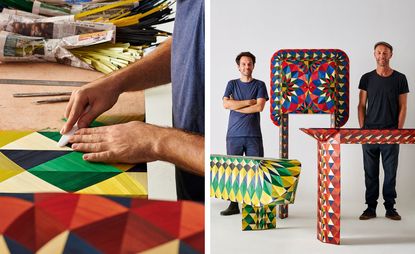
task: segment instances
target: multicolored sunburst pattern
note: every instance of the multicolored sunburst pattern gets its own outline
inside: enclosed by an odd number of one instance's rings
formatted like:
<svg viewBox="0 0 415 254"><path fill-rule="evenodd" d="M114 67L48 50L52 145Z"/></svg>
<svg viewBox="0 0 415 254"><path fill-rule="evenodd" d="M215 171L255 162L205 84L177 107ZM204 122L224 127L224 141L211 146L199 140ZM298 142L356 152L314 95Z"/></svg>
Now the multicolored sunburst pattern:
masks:
<svg viewBox="0 0 415 254"><path fill-rule="evenodd" d="M327 114L335 114L336 118L336 127L341 127L347 122L349 113L349 61L347 56L343 51L336 49L289 49L276 51L271 60L271 119L277 126L281 126L281 116L284 114L299 113L308 114L320 113Z"/></svg>

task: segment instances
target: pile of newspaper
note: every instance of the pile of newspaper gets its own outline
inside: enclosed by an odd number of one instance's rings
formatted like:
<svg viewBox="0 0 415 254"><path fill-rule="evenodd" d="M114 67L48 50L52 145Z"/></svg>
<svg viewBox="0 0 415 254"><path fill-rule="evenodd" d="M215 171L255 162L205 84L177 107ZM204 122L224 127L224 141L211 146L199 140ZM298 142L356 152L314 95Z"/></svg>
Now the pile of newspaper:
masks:
<svg viewBox="0 0 415 254"><path fill-rule="evenodd" d="M175 20L171 17L173 13L172 6L175 0L122 0L118 1L110 0L1 0L0 8L4 8L0 14L0 62L15 61L51 61L88 69L93 69L106 73L119 69L142 57L144 48L157 45L158 37L166 37L172 33L156 29L156 25L165 23Z"/></svg>
<svg viewBox="0 0 415 254"><path fill-rule="evenodd" d="M56 62L87 69L94 69L106 73L119 69L136 60L141 58L143 54L142 48L133 48L129 49L129 44L123 44L125 52L118 49L114 50L115 34L115 26L110 23L104 23L80 21L75 21L73 15L60 16L47 18L34 14L16 10L3 9L2 13L0 13L0 61L4 62L17 61L31 62L38 61L47 61ZM99 44L99 51L94 53L94 49L89 46ZM91 50L92 56L86 52ZM114 59L111 61L106 61L106 59ZM88 51L82 48L87 47ZM122 64L116 65L113 62ZM128 55L126 63L126 55Z"/></svg>
<svg viewBox="0 0 415 254"><path fill-rule="evenodd" d="M161 24L170 22L174 20L173 6L176 0L80 0L1 0L0 7L12 8L45 16L74 15L74 19L78 21L87 21L111 23L117 26L117 41L128 42L137 45L156 43L157 37L170 35L170 33L156 29L155 26Z"/></svg>

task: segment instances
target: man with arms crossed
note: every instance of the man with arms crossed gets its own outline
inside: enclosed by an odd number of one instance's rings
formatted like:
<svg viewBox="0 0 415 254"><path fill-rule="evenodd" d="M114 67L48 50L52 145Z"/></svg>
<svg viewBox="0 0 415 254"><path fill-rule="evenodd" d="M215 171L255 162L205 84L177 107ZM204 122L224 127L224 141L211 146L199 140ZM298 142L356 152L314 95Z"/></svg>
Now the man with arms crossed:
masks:
<svg viewBox="0 0 415 254"><path fill-rule="evenodd" d="M260 123L260 113L263 109L268 98L266 87L264 82L253 78L252 74L255 64L256 57L249 52L242 52L236 58L236 62L241 75L239 79L232 80L228 82L223 99L223 107L230 110L228 129L226 141L227 145L227 155L239 155L263 157L264 153ZM237 202L231 202L228 208L220 213L222 215L230 215L240 213Z"/></svg>
<svg viewBox="0 0 415 254"><path fill-rule="evenodd" d="M374 55L377 65L376 69L363 75L360 81L359 87L360 91L359 97L358 114L359 124L362 129L390 129L403 128L405 120L407 107L407 94L409 91L407 80L404 74L400 73L389 66L389 62L393 53L393 48L389 43L383 42L377 42L374 47ZM365 196L368 207L358 219L365 220L376 217L376 212L377 200L379 196L379 160L381 155L384 172L383 195L386 212L386 217L393 220L400 220L401 217L394 207L395 199L397 195L395 190L399 151L399 144L363 144L363 154L365 177L366 192Z"/></svg>

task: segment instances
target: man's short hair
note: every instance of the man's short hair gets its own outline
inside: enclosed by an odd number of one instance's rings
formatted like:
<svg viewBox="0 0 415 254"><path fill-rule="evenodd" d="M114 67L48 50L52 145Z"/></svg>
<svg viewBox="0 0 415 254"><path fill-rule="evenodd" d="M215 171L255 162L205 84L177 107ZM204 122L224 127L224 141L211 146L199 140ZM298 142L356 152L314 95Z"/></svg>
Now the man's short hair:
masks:
<svg viewBox="0 0 415 254"><path fill-rule="evenodd" d="M241 52L236 58L235 60L238 66L239 66L240 62L240 60L243 56L247 57L250 57L252 59L253 65L255 65L256 59L256 58L252 53L248 52Z"/></svg>
<svg viewBox="0 0 415 254"><path fill-rule="evenodd" d="M374 50L380 45L382 45L390 49L391 52L393 52L393 47L388 43L384 41L379 41L381 42L377 42L374 46Z"/></svg>

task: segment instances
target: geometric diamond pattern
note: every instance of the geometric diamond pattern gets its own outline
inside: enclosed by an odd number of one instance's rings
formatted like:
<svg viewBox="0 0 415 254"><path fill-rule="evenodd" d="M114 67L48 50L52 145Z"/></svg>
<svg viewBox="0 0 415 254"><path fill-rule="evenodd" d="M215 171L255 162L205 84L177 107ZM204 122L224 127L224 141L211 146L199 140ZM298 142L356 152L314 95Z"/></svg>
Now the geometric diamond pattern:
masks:
<svg viewBox="0 0 415 254"><path fill-rule="evenodd" d="M300 162L296 160L280 159L267 159L256 157L252 157L220 155L211 155L210 159L211 163L211 181L210 196L214 197L255 206L259 206L271 204L289 204L294 202L301 166Z"/></svg>
<svg viewBox="0 0 415 254"><path fill-rule="evenodd" d="M324 142L319 142L318 147L318 187L318 215L319 219L317 228L318 230L318 239L323 242L339 244L340 242L340 189L341 185L340 178L340 135L338 134Z"/></svg>
<svg viewBox="0 0 415 254"><path fill-rule="evenodd" d="M71 151L53 151L31 150L8 150L0 149L2 154L8 158L9 160L14 162L21 167L27 170L34 167L67 154L71 153Z"/></svg>
<svg viewBox="0 0 415 254"><path fill-rule="evenodd" d="M271 60L271 118L275 125L281 126L281 115L286 114L297 113L308 114L313 113L334 114L336 118L336 126L341 127L347 122L349 113L349 60L347 55L343 51L336 49L296 49L278 50L273 56Z"/></svg>
<svg viewBox="0 0 415 254"><path fill-rule="evenodd" d="M0 209L0 253L131 253L137 253L142 251L165 253L202 253L204 249L204 205L188 201L159 201L131 198L64 193L9 194L0 193L0 206L8 209Z"/></svg>
<svg viewBox="0 0 415 254"><path fill-rule="evenodd" d="M300 162L296 160L280 159L270 159L255 157L220 155L211 155L210 158L210 196L230 201L242 203L242 230L252 230L276 228L276 206L279 204L290 204L294 203L301 167Z"/></svg>
<svg viewBox="0 0 415 254"><path fill-rule="evenodd" d="M145 164L129 165L131 164L115 164L93 163L82 160L82 153L76 152L69 147L61 148L57 146L57 141L62 136L57 132L38 132L0 131L0 142L2 145L0 148L0 190L4 192L13 193L18 193L19 191L30 192L77 192L77 191L88 194L106 194L127 196L134 197L147 197L147 173Z"/></svg>
<svg viewBox="0 0 415 254"><path fill-rule="evenodd" d="M327 128L311 128L309 129L300 129L305 133L317 139L318 143L318 210L317 237L321 242L336 244L340 244L340 204L341 183L340 144L415 144L415 129L397 129L385 130L373 129L369 130L365 129L349 129Z"/></svg>
<svg viewBox="0 0 415 254"><path fill-rule="evenodd" d="M266 205L259 207L249 205L242 203L242 231L256 230L260 230L276 228L276 204L272 204Z"/></svg>
<svg viewBox="0 0 415 254"><path fill-rule="evenodd" d="M341 138L340 142L343 144L411 144L415 143L415 134L414 129L367 129L345 128L340 129L332 128L310 128L308 129L300 129L303 131L313 137L319 140L327 140L333 136L339 133Z"/></svg>

